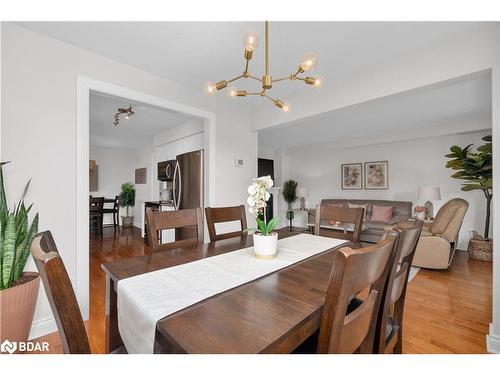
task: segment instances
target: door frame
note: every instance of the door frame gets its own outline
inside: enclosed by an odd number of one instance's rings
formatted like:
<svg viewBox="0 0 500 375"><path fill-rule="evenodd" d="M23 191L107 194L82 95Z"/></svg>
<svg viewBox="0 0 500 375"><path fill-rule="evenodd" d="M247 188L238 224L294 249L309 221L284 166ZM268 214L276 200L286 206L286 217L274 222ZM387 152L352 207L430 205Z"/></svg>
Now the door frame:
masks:
<svg viewBox="0 0 500 375"><path fill-rule="evenodd" d="M89 233L88 226L89 214L88 210L89 188L88 162L89 158L89 125L90 95L92 91L120 97L166 109L172 110L199 117L204 119L204 138L206 167L207 175L205 179L205 195L208 199L207 205L215 205L215 161L216 145L215 141L216 127L216 117L214 113L163 98L151 95L131 89L106 82L93 79L79 74L76 78L76 206L76 257L74 287L84 321L89 318Z"/></svg>

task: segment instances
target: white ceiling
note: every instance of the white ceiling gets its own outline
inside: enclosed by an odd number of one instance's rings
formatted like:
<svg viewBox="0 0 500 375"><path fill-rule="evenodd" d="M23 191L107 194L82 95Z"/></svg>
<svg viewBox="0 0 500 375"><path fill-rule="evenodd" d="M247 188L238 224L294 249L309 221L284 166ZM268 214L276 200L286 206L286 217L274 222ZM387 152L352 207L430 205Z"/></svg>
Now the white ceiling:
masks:
<svg viewBox="0 0 500 375"><path fill-rule="evenodd" d="M263 22L24 22L20 22L22 26L133 66L201 90L203 83L208 80L214 81L228 79L241 73L243 69L243 49L242 42L244 33L252 29L259 33L261 42L252 62L251 71L255 75L262 76ZM270 22L270 61L271 72L274 77L289 75L296 69L303 53L316 52L320 62L314 73L321 75L327 80L340 75L354 72L366 66L388 60L397 55L405 54L478 26L477 22ZM273 95L285 98L291 93L307 88L296 82L284 82L273 88ZM263 104L261 98L246 98L243 102L251 106ZM243 88L257 88L258 82L243 82Z"/></svg>
<svg viewBox="0 0 500 375"><path fill-rule="evenodd" d="M185 114L115 97L99 93L92 92L90 96L90 144L96 146L131 148L136 148L149 145L153 146L153 136L193 118L194 117ZM127 121L123 115L120 116L120 121L118 125L114 127L114 116L117 112L119 108L126 108L131 104L135 114Z"/></svg>
<svg viewBox="0 0 500 375"><path fill-rule="evenodd" d="M439 83L440 84L414 90L343 108L278 126L259 131L259 149L267 151L278 148L286 148L314 144L331 143L344 144L357 139L374 140L381 134L392 135L417 134L426 134L439 133L440 129L446 127L447 132L464 131L463 122L468 120L464 130L472 130L478 121L491 127L491 75L489 71Z"/></svg>

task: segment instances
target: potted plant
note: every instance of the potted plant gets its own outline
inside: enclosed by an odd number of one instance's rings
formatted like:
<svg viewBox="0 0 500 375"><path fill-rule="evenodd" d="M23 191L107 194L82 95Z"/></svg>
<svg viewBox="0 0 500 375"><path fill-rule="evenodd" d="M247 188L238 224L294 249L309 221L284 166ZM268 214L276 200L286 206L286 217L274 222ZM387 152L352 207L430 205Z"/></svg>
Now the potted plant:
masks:
<svg viewBox="0 0 500 375"><path fill-rule="evenodd" d="M35 215L30 226L28 216L33 205L26 207L24 201L30 182L27 183L20 201L12 210L8 208L3 177L3 165L8 162L0 162L0 169L0 304L0 342L7 340L14 342L27 342L30 331L38 295L40 279L39 274L35 272L23 272L29 256L31 243L38 230L38 214Z"/></svg>
<svg viewBox="0 0 500 375"><path fill-rule="evenodd" d="M282 193L285 201L286 201L288 206L287 213L287 218L289 221L289 229L291 232L292 228L292 222L294 218L294 213L292 210L292 204L296 201L297 197L296 188L297 190L297 182L293 180L288 180L284 182L283 187Z"/></svg>
<svg viewBox="0 0 500 375"><path fill-rule="evenodd" d="M134 185L130 182L122 183L120 196L119 198L121 207L126 207L126 216L122 216L122 227L129 227L133 225L133 221L134 217L129 215L129 207L133 207L135 204L135 189Z"/></svg>
<svg viewBox="0 0 500 375"><path fill-rule="evenodd" d="M481 190L486 198L486 213L484 235L474 237L469 241L468 250L469 256L476 259L491 261L492 255L493 241L489 237L489 231L491 211L492 191L492 136L488 135L481 139L486 143L477 148L477 152L471 151L472 144L469 145L462 149L461 147L455 145L450 148L451 152L445 156L452 159L447 162L446 167L457 171L451 176L454 178L465 180L461 189L463 191Z"/></svg>
<svg viewBox="0 0 500 375"><path fill-rule="evenodd" d="M278 222L278 218L272 218L268 223L266 216L266 210L267 202L270 197L269 189L274 185L273 181L270 176L268 176L253 179L254 182L248 187L248 192L249 196L247 200L249 207L249 212L256 216L257 228L248 230L253 234L254 247L255 257L262 259L270 259L276 256L277 252L277 242L278 238L277 233L273 232L274 229Z"/></svg>

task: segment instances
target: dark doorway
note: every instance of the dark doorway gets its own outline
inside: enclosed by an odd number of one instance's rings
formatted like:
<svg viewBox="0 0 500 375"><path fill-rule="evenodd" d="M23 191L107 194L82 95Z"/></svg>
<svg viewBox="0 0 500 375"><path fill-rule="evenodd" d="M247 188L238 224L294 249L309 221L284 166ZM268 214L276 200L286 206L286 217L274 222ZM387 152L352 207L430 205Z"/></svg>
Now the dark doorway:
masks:
<svg viewBox="0 0 500 375"><path fill-rule="evenodd" d="M274 182L274 162L272 159L268 159L258 158L258 177L260 177L270 175ZM268 220L272 219L273 217L273 195L271 195L266 208L266 215Z"/></svg>

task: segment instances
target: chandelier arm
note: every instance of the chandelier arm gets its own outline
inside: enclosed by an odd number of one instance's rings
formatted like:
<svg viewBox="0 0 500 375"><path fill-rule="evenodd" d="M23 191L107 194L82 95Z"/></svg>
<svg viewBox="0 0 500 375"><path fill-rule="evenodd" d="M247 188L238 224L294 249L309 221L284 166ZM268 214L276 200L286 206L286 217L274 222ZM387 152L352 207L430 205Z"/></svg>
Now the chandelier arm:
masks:
<svg viewBox="0 0 500 375"><path fill-rule="evenodd" d="M286 80L290 80L291 78L291 76L285 76L287 77L283 77L271 80L274 82L277 82Z"/></svg>
<svg viewBox="0 0 500 375"><path fill-rule="evenodd" d="M298 75L304 72L304 69L303 71L299 65L299 69L292 75L292 79L296 79Z"/></svg>
<svg viewBox="0 0 500 375"><path fill-rule="evenodd" d="M242 75L240 75L234 78L227 81L227 83L230 83L244 77L243 73Z"/></svg>
<svg viewBox="0 0 500 375"><path fill-rule="evenodd" d="M296 77L295 79L303 81L305 81L305 79L300 77Z"/></svg>
<svg viewBox="0 0 500 375"><path fill-rule="evenodd" d="M243 76L247 75L248 73L249 64L249 60L246 60L245 68L244 71Z"/></svg>
<svg viewBox="0 0 500 375"><path fill-rule="evenodd" d="M260 96L260 93L256 92L251 92L246 94L248 96Z"/></svg>
<svg viewBox="0 0 500 375"><path fill-rule="evenodd" d="M261 82L262 82L262 79L259 78L249 74L248 77L258 81Z"/></svg>

